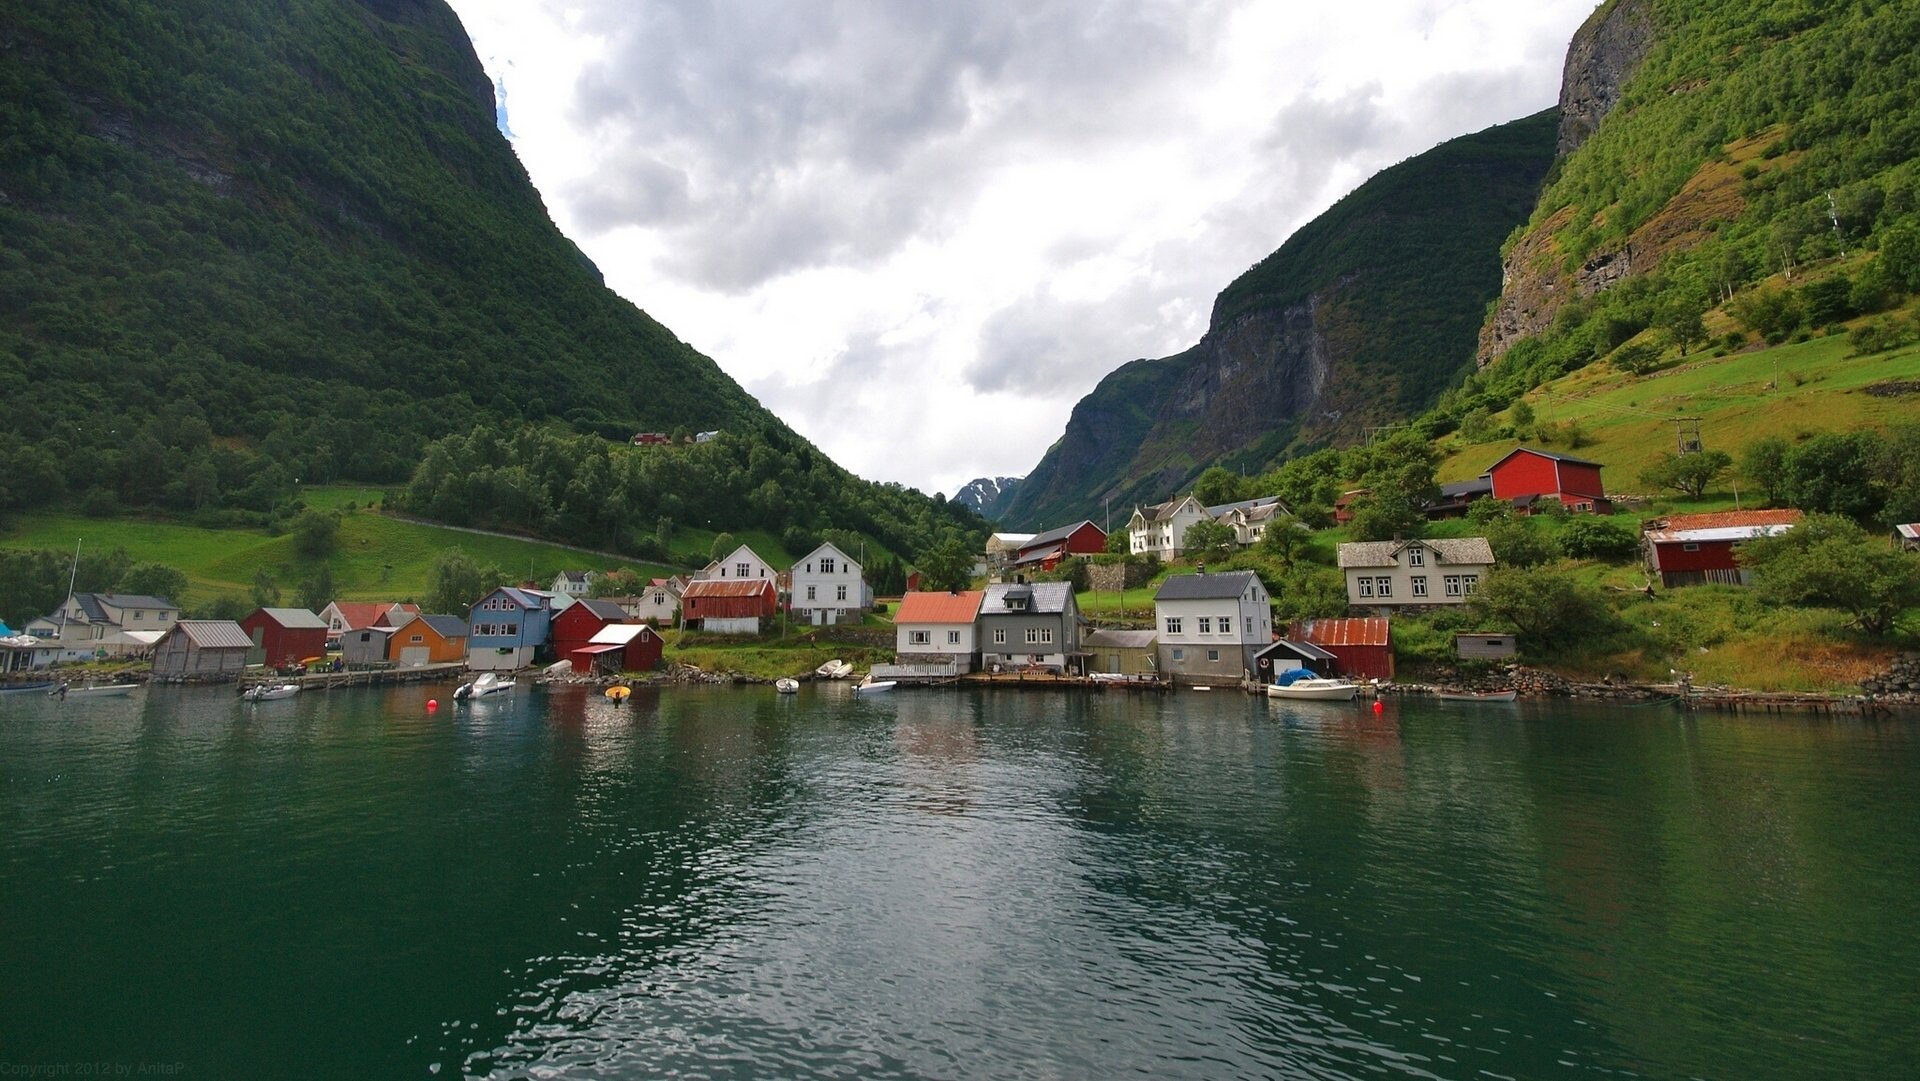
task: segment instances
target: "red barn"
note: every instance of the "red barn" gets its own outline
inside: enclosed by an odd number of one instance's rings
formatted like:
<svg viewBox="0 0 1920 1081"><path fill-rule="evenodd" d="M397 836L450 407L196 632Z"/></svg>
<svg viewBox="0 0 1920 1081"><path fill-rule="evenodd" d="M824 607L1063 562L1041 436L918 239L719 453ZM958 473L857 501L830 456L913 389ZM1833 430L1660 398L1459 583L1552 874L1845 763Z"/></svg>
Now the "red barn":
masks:
<svg viewBox="0 0 1920 1081"><path fill-rule="evenodd" d="M252 644L247 663L282 667L298 663L309 658L325 656L329 631L327 622L311 611L293 608L259 608L239 622Z"/></svg>
<svg viewBox="0 0 1920 1081"><path fill-rule="evenodd" d="M660 666L663 650L663 641L648 624L611 624L603 628L587 643L571 650L566 654L576 674L636 672L649 671Z"/></svg>
<svg viewBox="0 0 1920 1081"><path fill-rule="evenodd" d="M1577 512L1611 513L1611 505L1605 496L1600 474L1602 467L1599 463L1520 446L1494 463L1483 476L1490 478L1493 498L1512 502L1517 509L1529 511L1539 499L1556 499L1569 510Z"/></svg>
<svg viewBox="0 0 1920 1081"><path fill-rule="evenodd" d="M1354 678L1389 680L1393 678L1394 667L1388 619L1383 617L1366 618L1331 618L1297 621L1293 624L1287 638L1316 646L1334 656L1334 674Z"/></svg>
<svg viewBox="0 0 1920 1081"><path fill-rule="evenodd" d="M1009 566L1053 570L1066 556L1078 554L1096 554L1105 551L1106 533L1090 521L1083 521L1074 525L1056 528L1033 536L1011 555Z"/></svg>
<svg viewBox="0 0 1920 1081"><path fill-rule="evenodd" d="M574 650L586 645L606 626L632 622L632 617L618 604L608 599L580 599L569 605L552 618L550 640L556 657L566 657Z"/></svg>
<svg viewBox="0 0 1920 1081"><path fill-rule="evenodd" d="M1711 583L1745 585L1748 573L1738 565L1734 551L1739 543L1756 537L1776 534L1792 528L1803 517L1799 510L1787 510L1731 511L1670 516L1644 522L1642 540L1649 567L1660 576L1663 587Z"/></svg>
<svg viewBox="0 0 1920 1081"><path fill-rule="evenodd" d="M682 597L682 619L687 624L699 623L702 630L715 633L758 633L760 620L774 616L777 610L777 598L774 583L768 579L709 579L690 582Z"/></svg>

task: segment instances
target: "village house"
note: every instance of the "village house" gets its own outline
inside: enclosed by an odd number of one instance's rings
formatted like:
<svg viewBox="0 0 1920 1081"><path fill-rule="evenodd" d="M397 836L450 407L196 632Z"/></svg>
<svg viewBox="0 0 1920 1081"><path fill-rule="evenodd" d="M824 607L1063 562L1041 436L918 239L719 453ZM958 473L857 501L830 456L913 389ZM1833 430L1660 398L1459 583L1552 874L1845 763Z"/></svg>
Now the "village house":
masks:
<svg viewBox="0 0 1920 1081"><path fill-rule="evenodd" d="M687 582L685 578L675 576L662 578L653 578L643 592L633 597L618 599L631 618L663 626L669 626L674 623Z"/></svg>
<svg viewBox="0 0 1920 1081"><path fill-rule="evenodd" d="M1674 515L1643 522L1642 545L1648 568L1660 578L1661 585L1669 588L1706 583L1746 585L1749 573L1737 563L1736 550L1741 543L1754 538L1786 532L1801 520L1801 512L1793 509L1732 511Z"/></svg>
<svg viewBox="0 0 1920 1081"><path fill-rule="evenodd" d="M1494 556L1485 537L1342 543L1337 550L1337 563L1345 574L1350 605L1383 609L1414 606L1464 604L1477 590L1481 579L1494 566Z"/></svg>
<svg viewBox="0 0 1920 1081"><path fill-rule="evenodd" d="M992 584L983 593L977 631L984 667L991 669L1041 668L1061 673L1073 672L1081 667L1080 636L1081 620L1070 582L1023 583L1017 582Z"/></svg>
<svg viewBox="0 0 1920 1081"><path fill-rule="evenodd" d="M600 630L609 625L628 623L632 619L623 607L609 599L583 598L557 611L552 619L549 637L556 660L568 658L572 652L589 643Z"/></svg>
<svg viewBox="0 0 1920 1081"><path fill-rule="evenodd" d="M254 645L247 657L248 664L262 664L277 668L292 666L325 654L328 631L328 624L312 611L299 608L261 607L238 623Z"/></svg>
<svg viewBox="0 0 1920 1081"><path fill-rule="evenodd" d="M1286 639L1315 646L1335 657L1331 674L1354 679L1392 680L1394 671L1389 619L1383 617L1327 618L1297 621L1290 626Z"/></svg>
<svg viewBox="0 0 1920 1081"><path fill-rule="evenodd" d="M417 604L390 602L354 602L337 600L329 603L318 615L327 623L329 642L333 643L348 631L375 626L395 626L403 618L418 614L420 610Z"/></svg>
<svg viewBox="0 0 1920 1081"><path fill-rule="evenodd" d="M1083 648L1088 654L1088 673L1148 678L1158 676L1157 631L1150 629L1094 629L1083 637Z"/></svg>
<svg viewBox="0 0 1920 1081"><path fill-rule="evenodd" d="M560 598L564 598L568 604L575 600L586 599L590 594L593 581L600 576L597 572L590 570L563 570L556 577L548 590Z"/></svg>
<svg viewBox="0 0 1920 1081"><path fill-rule="evenodd" d="M1048 530L1031 536L1014 551L1008 561L1007 568L1018 571L1053 570L1069 555L1096 554L1104 551L1107 533L1090 521L1084 520L1076 524Z"/></svg>
<svg viewBox="0 0 1920 1081"><path fill-rule="evenodd" d="M1485 475L1467 480L1439 484L1439 497L1424 508L1424 515L1431 520L1438 520L1464 517L1468 509L1475 500L1482 498L1490 498L1492 494L1492 479Z"/></svg>
<svg viewBox="0 0 1920 1081"><path fill-rule="evenodd" d="M1134 555L1152 555L1164 561L1174 560L1186 549L1186 531L1199 522L1212 521L1232 529L1238 546L1246 547L1258 542L1274 522L1291 520L1291 513L1278 497L1268 496L1208 507L1189 496L1146 507L1137 507L1128 524L1129 550Z"/></svg>
<svg viewBox="0 0 1920 1081"><path fill-rule="evenodd" d="M1893 530L1892 537L1894 544L1902 550L1913 552L1920 552L1920 523L1896 525Z"/></svg>
<svg viewBox="0 0 1920 1081"><path fill-rule="evenodd" d="M682 597L681 614L682 626L717 634L759 634L762 620L772 618L777 612L777 598L773 578L756 578L704 579L691 582Z"/></svg>
<svg viewBox="0 0 1920 1081"><path fill-rule="evenodd" d="M1292 513L1278 497L1267 497L1209 508L1216 520L1234 530L1236 544L1240 547L1249 547L1260 542L1269 528L1277 523L1292 526Z"/></svg>
<svg viewBox="0 0 1920 1081"><path fill-rule="evenodd" d="M73 593L50 615L28 621L21 631L36 638L57 640L66 655L112 657L142 655L150 651L181 614L177 605L165 598L107 593Z"/></svg>
<svg viewBox="0 0 1920 1081"><path fill-rule="evenodd" d="M0 675L46 668L66 659L57 643L24 634L0 633Z"/></svg>
<svg viewBox="0 0 1920 1081"><path fill-rule="evenodd" d="M394 628L388 644L387 661L403 667L416 667L432 664L461 661L467 653L468 623L460 616L447 614L420 614L411 616Z"/></svg>
<svg viewBox="0 0 1920 1081"><path fill-rule="evenodd" d="M179 677L220 681L236 679L244 672L253 642L239 624L229 620L177 620L163 635L154 648L153 675L158 678Z"/></svg>
<svg viewBox="0 0 1920 1081"><path fill-rule="evenodd" d="M859 623L863 613L873 606L872 591L864 579L862 565L830 543L823 543L794 564L790 572L790 611L795 621L816 626L835 625L844 622Z"/></svg>
<svg viewBox="0 0 1920 1081"><path fill-rule="evenodd" d="M468 619L467 665L472 670L510 671L533 664L540 652L548 646L554 609L554 596L545 591L503 586L484 596L472 606Z"/></svg>
<svg viewBox="0 0 1920 1081"><path fill-rule="evenodd" d="M1498 460L1482 475L1490 481L1491 498L1509 501L1521 513L1535 513L1540 500L1555 500L1571 512L1611 513L1612 505L1605 495L1600 474L1603 467L1598 463L1529 447L1518 447Z"/></svg>
<svg viewBox="0 0 1920 1081"><path fill-rule="evenodd" d="M1155 595L1158 670L1178 682L1213 685L1236 684L1256 668L1256 653L1272 640L1271 606L1264 588L1252 570L1210 574L1201 569L1200 573L1168 577Z"/></svg>
<svg viewBox="0 0 1920 1081"><path fill-rule="evenodd" d="M953 592L909 592L903 595L895 612L896 660L899 665L949 665L955 675L972 671L979 651L976 622L985 593L981 591Z"/></svg>
<svg viewBox="0 0 1920 1081"><path fill-rule="evenodd" d="M748 546L742 544L727 556L713 561L692 576L694 580L765 580L777 586L778 572Z"/></svg>
<svg viewBox="0 0 1920 1081"><path fill-rule="evenodd" d="M396 628L385 626L375 626L348 632L339 637L338 644L341 662L351 669L389 666L392 639L398 632Z"/></svg>
<svg viewBox="0 0 1920 1081"><path fill-rule="evenodd" d="M984 560L975 567L975 577L998 577L1005 571L1020 548L1033 539L1034 534L1025 533L997 532L989 535L985 545Z"/></svg>
<svg viewBox="0 0 1920 1081"><path fill-rule="evenodd" d="M618 623L604 626L587 642L572 649L566 656L575 674L617 675L623 672L638 672L651 671L659 666L663 655L663 641L651 626L643 623Z"/></svg>

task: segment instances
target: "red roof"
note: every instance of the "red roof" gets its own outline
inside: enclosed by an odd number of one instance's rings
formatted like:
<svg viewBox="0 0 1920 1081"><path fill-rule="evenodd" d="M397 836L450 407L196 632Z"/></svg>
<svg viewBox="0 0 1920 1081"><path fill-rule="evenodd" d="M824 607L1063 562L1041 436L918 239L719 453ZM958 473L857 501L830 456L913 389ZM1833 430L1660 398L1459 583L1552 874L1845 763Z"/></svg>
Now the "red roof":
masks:
<svg viewBox="0 0 1920 1081"><path fill-rule="evenodd" d="M977 618L984 593L980 591L956 592L910 592L903 596L895 615L894 623L970 624Z"/></svg>
<svg viewBox="0 0 1920 1081"><path fill-rule="evenodd" d="M360 630L372 627L391 611L395 617L401 614L419 614L420 610L417 604L389 602L358 602L336 601L332 604L338 611L350 630Z"/></svg>
<svg viewBox="0 0 1920 1081"><path fill-rule="evenodd" d="M1318 646L1372 646L1383 647L1389 645L1389 619L1382 617L1365 618L1326 618L1304 621L1295 625L1295 633L1291 636Z"/></svg>
<svg viewBox="0 0 1920 1081"><path fill-rule="evenodd" d="M690 582L682 597L689 600L729 597L756 597L773 591L772 581L765 579L707 579Z"/></svg>
<svg viewBox="0 0 1920 1081"><path fill-rule="evenodd" d="M1796 509L1778 509L1774 510L1742 510L1674 515L1652 522L1654 527L1670 531L1786 525L1795 524L1801 520L1802 512Z"/></svg>

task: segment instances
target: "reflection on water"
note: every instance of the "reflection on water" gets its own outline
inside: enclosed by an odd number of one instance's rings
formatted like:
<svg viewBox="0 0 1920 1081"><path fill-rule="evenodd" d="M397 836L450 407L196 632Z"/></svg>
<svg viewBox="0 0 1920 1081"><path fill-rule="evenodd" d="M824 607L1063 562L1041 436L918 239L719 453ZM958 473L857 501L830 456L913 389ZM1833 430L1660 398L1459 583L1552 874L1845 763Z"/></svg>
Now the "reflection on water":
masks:
<svg viewBox="0 0 1920 1081"><path fill-rule="evenodd" d="M1910 889L1920 878L1920 726L1916 722L1695 718L1660 709L1284 704L1224 694L1157 697L900 692L865 699L828 685L790 696L729 688L637 692L625 707L581 691L533 689L455 707L443 687L340 691L248 706L219 691L152 688L115 703L0 699L0 1047L7 1062L180 1062L186 1076L652 1076L1071 1077L1883 1076L1903 1073L1920 1047L1908 1029L1920 957Z"/></svg>

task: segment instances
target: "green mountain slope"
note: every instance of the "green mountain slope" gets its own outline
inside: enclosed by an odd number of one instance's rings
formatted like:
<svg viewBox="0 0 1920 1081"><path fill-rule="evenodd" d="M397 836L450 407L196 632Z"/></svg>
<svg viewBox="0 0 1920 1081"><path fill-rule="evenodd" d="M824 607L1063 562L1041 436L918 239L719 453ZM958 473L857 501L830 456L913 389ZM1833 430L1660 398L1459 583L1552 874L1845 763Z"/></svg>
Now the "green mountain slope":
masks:
<svg viewBox="0 0 1920 1081"><path fill-rule="evenodd" d="M1469 362L1487 304L1500 292L1498 245L1530 212L1554 152L1556 112L1547 112L1450 141L1376 175L1287 240L1280 249L1231 283L1217 298L1208 333L1195 347L1173 357L1129 363L1111 374L1077 405L1065 433L1019 487L1003 519L1010 525L1032 527L1095 516L1106 499L1119 506L1166 499L1210 464L1221 463L1252 473L1294 447L1359 438L1367 426L1397 420L1428 406Z"/></svg>
<svg viewBox="0 0 1920 1081"><path fill-rule="evenodd" d="M711 429L772 420L712 363L601 286L596 272L555 228L493 120L491 88L451 10L427 0L139 3L134 0L29 0L0 12L0 236L0 387L6 428L23 437L82 445L122 443L152 415L202 419L213 435L267 450L295 476L400 480L410 468L420 440L485 419L562 417L578 427L622 436L641 426ZM116 485L120 476L80 476L78 483Z"/></svg>

